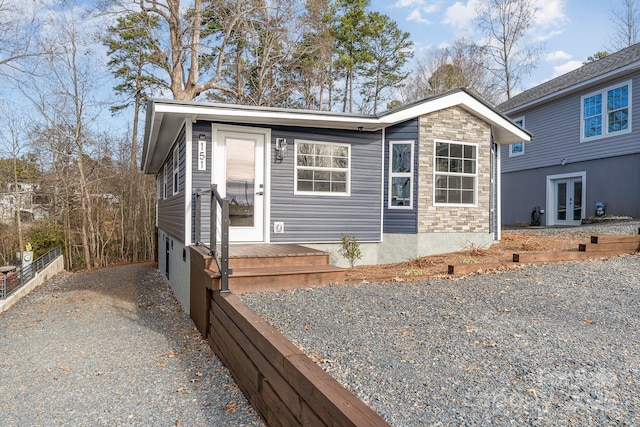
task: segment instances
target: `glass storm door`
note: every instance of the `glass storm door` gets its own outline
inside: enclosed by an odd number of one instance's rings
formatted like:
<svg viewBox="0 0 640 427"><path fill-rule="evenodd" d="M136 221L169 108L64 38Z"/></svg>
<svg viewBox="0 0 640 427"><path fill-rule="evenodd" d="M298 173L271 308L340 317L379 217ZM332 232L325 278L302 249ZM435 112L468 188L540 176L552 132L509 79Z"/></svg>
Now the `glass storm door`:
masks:
<svg viewBox="0 0 640 427"><path fill-rule="evenodd" d="M264 242L264 135L225 131L219 130L217 136L214 158L214 181L218 186L222 197L230 201L229 211L230 227L229 234L231 242Z"/></svg>
<svg viewBox="0 0 640 427"><path fill-rule="evenodd" d="M555 193L555 201L554 224L559 225L578 225L581 223L583 210L582 189L582 178L565 179L557 180L554 187Z"/></svg>

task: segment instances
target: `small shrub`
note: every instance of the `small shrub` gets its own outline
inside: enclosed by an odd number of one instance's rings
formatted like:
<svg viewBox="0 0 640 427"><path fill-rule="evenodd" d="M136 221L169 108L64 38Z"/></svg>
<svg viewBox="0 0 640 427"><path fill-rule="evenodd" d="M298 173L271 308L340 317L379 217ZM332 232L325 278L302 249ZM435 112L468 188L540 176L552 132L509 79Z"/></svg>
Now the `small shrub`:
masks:
<svg viewBox="0 0 640 427"><path fill-rule="evenodd" d="M34 253L34 257L38 257L49 251L57 246L64 246L64 236L59 226L53 220L40 220L33 224L27 233L25 240L32 246Z"/></svg>
<svg viewBox="0 0 640 427"><path fill-rule="evenodd" d="M471 258L467 258L463 260L463 264L468 265L476 264L477 261L475 259Z"/></svg>
<svg viewBox="0 0 640 427"><path fill-rule="evenodd" d="M354 266L356 261L361 259L362 255L360 245L355 236L342 235L341 242L342 246L340 250L339 249L339 254L345 258L349 263L352 269Z"/></svg>

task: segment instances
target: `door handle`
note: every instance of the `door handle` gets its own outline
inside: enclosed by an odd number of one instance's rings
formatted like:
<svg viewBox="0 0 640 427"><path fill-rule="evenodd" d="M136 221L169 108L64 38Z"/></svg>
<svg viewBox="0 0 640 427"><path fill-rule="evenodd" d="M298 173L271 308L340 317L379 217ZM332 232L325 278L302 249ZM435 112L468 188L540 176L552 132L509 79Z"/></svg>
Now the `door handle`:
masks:
<svg viewBox="0 0 640 427"><path fill-rule="evenodd" d="M264 192L262 191L258 191L260 192L256 192L256 195L264 195Z"/></svg>

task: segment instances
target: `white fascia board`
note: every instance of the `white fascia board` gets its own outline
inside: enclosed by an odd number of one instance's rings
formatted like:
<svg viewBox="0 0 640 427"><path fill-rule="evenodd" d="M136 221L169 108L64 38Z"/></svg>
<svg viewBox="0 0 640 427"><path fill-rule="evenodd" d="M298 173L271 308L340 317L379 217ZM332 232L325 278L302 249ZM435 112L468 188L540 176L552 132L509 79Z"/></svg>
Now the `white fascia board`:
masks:
<svg viewBox="0 0 640 427"><path fill-rule="evenodd" d="M151 122L149 129L148 135L145 135L144 147L148 147L147 148L144 154L145 156L141 165L142 172L148 173L153 159L153 153L155 152L157 140L157 136L161 125L163 117L163 113L158 113L155 111L148 116Z"/></svg>
<svg viewBox="0 0 640 427"><path fill-rule="evenodd" d="M350 115L328 114L318 114L307 111L281 111L231 108L224 108L213 106L164 104L156 103L156 112L164 112L184 115L195 118L232 121L243 123L303 125L310 125L322 127L338 127L342 129L358 130L361 126L364 130L376 130L380 128L380 122L375 116L367 117L357 117Z"/></svg>
<svg viewBox="0 0 640 427"><path fill-rule="evenodd" d="M478 100L464 92L458 92L446 96L423 103L414 106L382 117L381 122L385 125L390 125L404 121L440 110L446 109L455 106L459 106L480 117L492 125L504 129L504 132L500 132L502 137L496 141L500 144L506 144L523 141L531 141L531 136L505 117L499 114Z"/></svg>

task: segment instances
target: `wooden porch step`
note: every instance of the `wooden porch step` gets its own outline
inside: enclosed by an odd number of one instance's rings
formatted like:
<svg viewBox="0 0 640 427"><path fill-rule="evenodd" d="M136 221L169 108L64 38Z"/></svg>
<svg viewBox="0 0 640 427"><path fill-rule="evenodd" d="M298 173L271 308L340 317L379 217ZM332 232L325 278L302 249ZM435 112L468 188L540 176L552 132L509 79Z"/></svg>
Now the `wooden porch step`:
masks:
<svg viewBox="0 0 640 427"><path fill-rule="evenodd" d="M325 285L344 282L346 269L327 264L325 265L300 265L244 268L234 269L232 274L229 278L229 290L235 293L290 289L312 286ZM213 290L220 290L220 275L216 272L211 272L212 276L211 286Z"/></svg>
<svg viewBox="0 0 640 427"><path fill-rule="evenodd" d="M257 257L253 256L237 257L229 257L229 266L234 269L268 268L269 267L290 267L316 265L320 266L329 264L329 254L323 252L318 254L297 254L270 256L265 256Z"/></svg>

